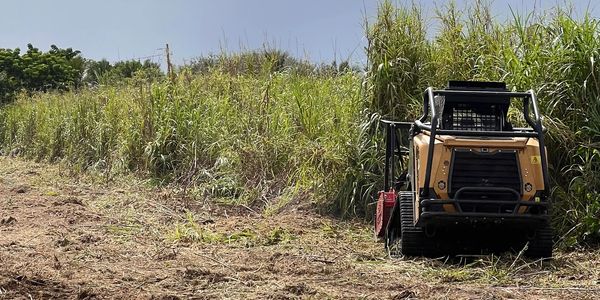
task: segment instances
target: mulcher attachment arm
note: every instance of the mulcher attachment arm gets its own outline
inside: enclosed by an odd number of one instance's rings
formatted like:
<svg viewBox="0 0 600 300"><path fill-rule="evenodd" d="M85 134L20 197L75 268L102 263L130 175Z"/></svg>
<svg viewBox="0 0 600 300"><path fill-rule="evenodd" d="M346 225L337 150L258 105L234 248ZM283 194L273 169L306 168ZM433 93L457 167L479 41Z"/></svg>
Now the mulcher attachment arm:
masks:
<svg viewBox="0 0 600 300"><path fill-rule="evenodd" d="M407 166L404 165L403 156L409 156L409 130L413 124L413 122L400 122L385 120L380 120L384 125L386 138L386 142L384 183L384 191L388 192L392 189L396 189L398 184L402 181L405 181ZM400 181L396 176L396 166L397 160L401 168L401 173L403 177Z"/></svg>
<svg viewBox="0 0 600 300"><path fill-rule="evenodd" d="M409 130L413 124L412 122L399 122L384 120L380 120L384 126L384 130L386 137L385 145L386 145L384 174L384 190L379 192L376 211L375 222L375 236L382 238L385 236L386 229L393 209L396 205L397 197L397 189L401 188L401 184L407 182L407 166L404 165L403 156L409 156ZM400 164L401 172L399 178L396 172L396 164Z"/></svg>

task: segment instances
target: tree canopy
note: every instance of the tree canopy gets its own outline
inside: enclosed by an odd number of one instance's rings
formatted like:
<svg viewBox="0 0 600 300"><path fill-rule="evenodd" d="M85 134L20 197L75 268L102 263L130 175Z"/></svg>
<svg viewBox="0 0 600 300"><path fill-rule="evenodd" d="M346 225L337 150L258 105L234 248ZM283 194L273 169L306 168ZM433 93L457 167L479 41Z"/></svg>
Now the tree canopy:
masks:
<svg viewBox="0 0 600 300"><path fill-rule="evenodd" d="M45 53L32 45L28 43L26 52L22 54L20 48L10 49L0 48L0 103L10 102L19 91L33 92L53 90L65 90L79 87L85 85L94 85L103 82L115 83L127 78L131 78L137 73L141 73L148 78L157 78L163 75L158 64L147 60L142 62L135 60L120 61L112 64L105 59L97 61L82 57L81 52L72 48L60 48L55 45L51 45L50 49Z"/></svg>

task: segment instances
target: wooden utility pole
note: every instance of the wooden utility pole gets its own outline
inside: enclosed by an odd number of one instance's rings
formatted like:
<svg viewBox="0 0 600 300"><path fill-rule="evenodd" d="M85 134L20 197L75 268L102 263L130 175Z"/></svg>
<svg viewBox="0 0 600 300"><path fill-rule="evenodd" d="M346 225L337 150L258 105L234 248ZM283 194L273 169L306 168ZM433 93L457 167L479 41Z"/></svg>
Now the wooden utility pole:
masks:
<svg viewBox="0 0 600 300"><path fill-rule="evenodd" d="M174 81L173 70L171 62L170 55L169 45L167 42L165 50L166 51L167 69L167 76L173 81Z"/></svg>

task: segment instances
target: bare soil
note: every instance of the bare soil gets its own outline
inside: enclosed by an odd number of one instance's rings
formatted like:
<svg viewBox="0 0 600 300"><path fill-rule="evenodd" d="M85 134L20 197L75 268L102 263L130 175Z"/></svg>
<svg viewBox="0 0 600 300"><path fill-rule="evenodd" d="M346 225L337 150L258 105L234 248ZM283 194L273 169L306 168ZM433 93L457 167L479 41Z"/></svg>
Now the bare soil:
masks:
<svg viewBox="0 0 600 300"><path fill-rule="evenodd" d="M75 176L59 166L31 162L0 156L0 299L247 299L345 298L361 299L600 299L599 251L559 252L553 261L527 261L511 253L501 257L487 256L464 259L391 259L372 235L371 225L355 221L344 221L316 213L310 206L295 205L269 217L248 207L220 204L213 200L192 198L175 189L160 189L134 178L127 177L109 181L91 176Z"/></svg>

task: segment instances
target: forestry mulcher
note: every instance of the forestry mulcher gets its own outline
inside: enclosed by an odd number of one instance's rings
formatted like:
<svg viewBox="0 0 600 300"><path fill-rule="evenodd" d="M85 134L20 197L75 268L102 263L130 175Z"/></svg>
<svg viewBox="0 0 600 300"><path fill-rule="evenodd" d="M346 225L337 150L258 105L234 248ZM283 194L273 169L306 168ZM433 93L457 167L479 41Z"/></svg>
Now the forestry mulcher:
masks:
<svg viewBox="0 0 600 300"><path fill-rule="evenodd" d="M390 253L408 256L431 256L466 254L479 254L483 252L513 250L531 257L548 258L552 256L552 232L549 222L549 193L548 170L544 139L544 128L534 92L510 92L502 82L451 81L446 89L436 90L430 87L424 91L423 115L412 123L381 120L386 130L385 183L377 203L375 227L376 234L383 239ZM513 127L507 115L512 101L522 114L516 114L528 128Z"/></svg>

